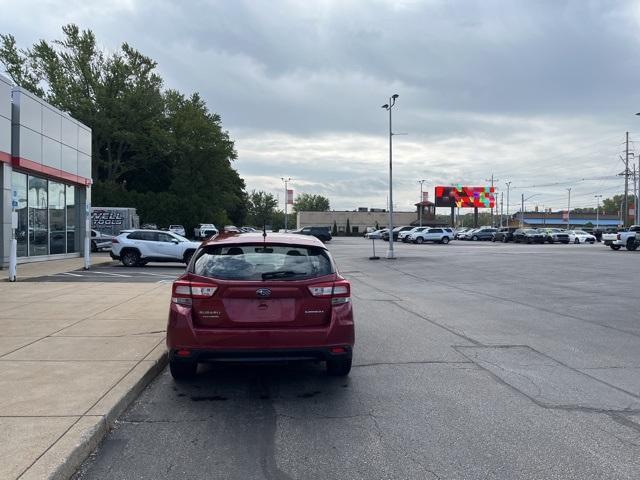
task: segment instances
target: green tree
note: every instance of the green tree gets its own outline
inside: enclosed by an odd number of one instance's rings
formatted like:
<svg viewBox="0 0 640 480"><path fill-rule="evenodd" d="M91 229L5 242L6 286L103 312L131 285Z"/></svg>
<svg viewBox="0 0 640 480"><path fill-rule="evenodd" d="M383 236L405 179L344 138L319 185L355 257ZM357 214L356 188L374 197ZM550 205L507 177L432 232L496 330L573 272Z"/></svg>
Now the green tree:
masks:
<svg viewBox="0 0 640 480"><path fill-rule="evenodd" d="M332 236L337 236L338 234L338 230L336 221L334 219L332 230Z"/></svg>
<svg viewBox="0 0 640 480"><path fill-rule="evenodd" d="M348 236L352 235L351 234L350 220L347 217L346 226L346 230L345 234Z"/></svg>
<svg viewBox="0 0 640 480"><path fill-rule="evenodd" d="M611 198L602 199L601 206L602 211L606 214L616 215L620 213L620 206L624 199L624 194L618 194L620 195L615 195ZM634 199L633 195L628 195L628 203L630 206L634 204Z"/></svg>
<svg viewBox="0 0 640 480"><path fill-rule="evenodd" d="M198 93L187 96L173 90L163 90L163 82L156 70L157 63L125 42L113 53L106 53L100 48L93 32L79 29L75 24L62 27L62 39L47 42L43 40L26 49L18 49L13 35L0 35L0 61L15 83L39 96L92 128L93 205L138 207L140 216L146 221L160 224L181 223L189 228L201 222L242 224L245 218L247 197L244 182L232 166L236 156L233 142L222 126L220 116L210 112Z"/></svg>
<svg viewBox="0 0 640 480"><path fill-rule="evenodd" d="M297 196L294 202L293 206L294 212L307 211L328 211L330 207L329 199L321 195L315 195L304 193Z"/></svg>
<svg viewBox="0 0 640 480"><path fill-rule="evenodd" d="M262 191L257 191L253 190L248 196L248 222L253 225L258 227L262 227L265 225L273 225L274 218L278 202L273 194Z"/></svg>

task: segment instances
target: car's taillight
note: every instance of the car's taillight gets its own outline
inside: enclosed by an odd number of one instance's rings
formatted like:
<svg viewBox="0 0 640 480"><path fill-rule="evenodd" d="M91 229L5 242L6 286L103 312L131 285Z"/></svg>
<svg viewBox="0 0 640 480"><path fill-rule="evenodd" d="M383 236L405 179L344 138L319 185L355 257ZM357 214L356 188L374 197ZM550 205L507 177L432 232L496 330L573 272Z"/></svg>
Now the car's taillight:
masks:
<svg viewBox="0 0 640 480"><path fill-rule="evenodd" d="M116 239L118 238L113 238L111 241L112 244L116 244L120 242Z"/></svg>
<svg viewBox="0 0 640 480"><path fill-rule="evenodd" d="M619 234L617 234L617 240L621 240L621 235Z"/></svg>
<svg viewBox="0 0 640 480"><path fill-rule="evenodd" d="M172 290L172 297L171 299L172 303L188 306L192 306L192 299L203 299L212 297L217 289L215 285L201 283L191 282L183 280L179 280L174 282Z"/></svg>
<svg viewBox="0 0 640 480"><path fill-rule="evenodd" d="M314 285L308 287L310 293L315 297L323 297L327 298L330 297L332 305L337 305L347 303L350 301L350 283L344 279L336 282L326 283Z"/></svg>

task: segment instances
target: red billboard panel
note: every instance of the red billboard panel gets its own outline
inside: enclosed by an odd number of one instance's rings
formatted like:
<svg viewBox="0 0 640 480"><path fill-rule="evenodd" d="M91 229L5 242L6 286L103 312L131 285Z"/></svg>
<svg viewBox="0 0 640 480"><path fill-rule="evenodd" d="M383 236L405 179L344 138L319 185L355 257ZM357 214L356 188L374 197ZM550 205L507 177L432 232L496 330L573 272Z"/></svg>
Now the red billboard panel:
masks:
<svg viewBox="0 0 640 480"><path fill-rule="evenodd" d="M459 186L435 186L435 201L436 207L483 208L495 208L495 187L474 187L458 185Z"/></svg>

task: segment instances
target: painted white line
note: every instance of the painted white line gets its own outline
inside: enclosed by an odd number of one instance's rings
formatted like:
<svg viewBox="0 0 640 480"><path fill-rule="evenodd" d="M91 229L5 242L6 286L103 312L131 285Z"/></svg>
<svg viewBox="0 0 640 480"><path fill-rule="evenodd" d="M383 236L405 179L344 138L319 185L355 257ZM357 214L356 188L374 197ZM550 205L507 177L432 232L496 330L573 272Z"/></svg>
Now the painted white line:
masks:
<svg viewBox="0 0 640 480"><path fill-rule="evenodd" d="M148 275L152 276L165 277L174 278L174 276L169 274L162 274L146 272L135 272L135 274L140 275Z"/></svg>
<svg viewBox="0 0 640 480"><path fill-rule="evenodd" d="M97 274L113 276L118 277L131 278L131 276L130 275L118 274L104 272L96 271L92 271L92 273Z"/></svg>
<svg viewBox="0 0 640 480"><path fill-rule="evenodd" d="M83 277L83 275L71 273L69 272L63 272L50 276L65 275L77 277Z"/></svg>

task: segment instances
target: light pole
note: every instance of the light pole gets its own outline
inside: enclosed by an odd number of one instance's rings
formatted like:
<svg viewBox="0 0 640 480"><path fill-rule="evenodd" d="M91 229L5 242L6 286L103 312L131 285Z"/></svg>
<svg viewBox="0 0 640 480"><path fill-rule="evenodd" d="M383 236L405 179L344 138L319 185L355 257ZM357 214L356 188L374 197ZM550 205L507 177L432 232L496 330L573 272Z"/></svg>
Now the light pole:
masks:
<svg viewBox="0 0 640 480"><path fill-rule="evenodd" d="M599 230L599 209L600 199L602 196L603 195L599 194L594 196L597 200L596 217L596 230Z"/></svg>
<svg viewBox="0 0 640 480"><path fill-rule="evenodd" d="M507 182L504 183L507 187L507 202L506 207L507 225L506 225L508 228L509 224L509 198L511 181Z"/></svg>
<svg viewBox="0 0 640 480"><path fill-rule="evenodd" d="M570 210L571 192L572 187L568 187L570 188L567 188L568 194L568 202L567 221L567 230L569 230L570 226Z"/></svg>
<svg viewBox="0 0 640 480"><path fill-rule="evenodd" d="M290 176L286 178L282 177L281 178L281 179L284 183L285 190L284 195L284 216L285 232L287 232L288 224L287 206L288 204L288 184L291 180Z"/></svg>
<svg viewBox="0 0 640 480"><path fill-rule="evenodd" d="M389 232L389 247L387 251L387 259L395 259L394 253L393 222L393 193L392 170L392 139L393 135L392 126L392 109L395 104L396 100L399 96L398 94L393 94L390 98L388 104L385 104L381 107L389 112L389 226L388 224Z"/></svg>
<svg viewBox="0 0 640 480"><path fill-rule="evenodd" d="M422 206L423 200L423 184L426 180L424 179L422 179L417 181L420 185L420 191L419 212L419 226L422 227L422 220L423 204Z"/></svg>

